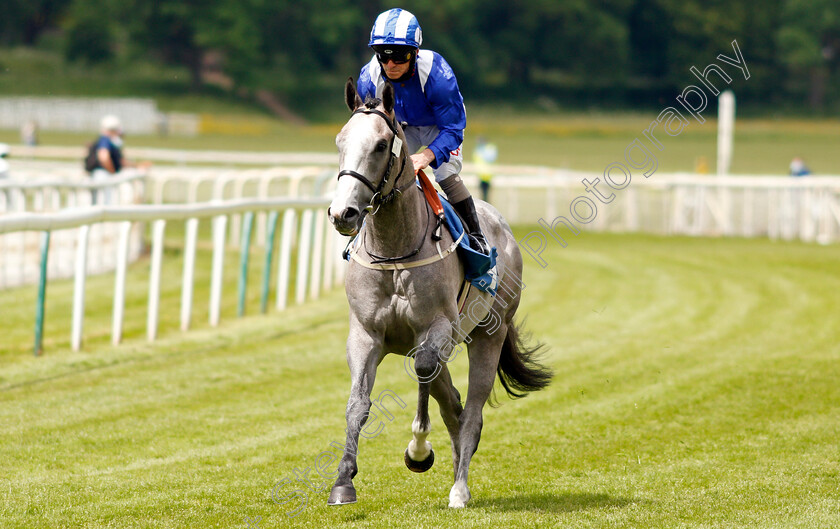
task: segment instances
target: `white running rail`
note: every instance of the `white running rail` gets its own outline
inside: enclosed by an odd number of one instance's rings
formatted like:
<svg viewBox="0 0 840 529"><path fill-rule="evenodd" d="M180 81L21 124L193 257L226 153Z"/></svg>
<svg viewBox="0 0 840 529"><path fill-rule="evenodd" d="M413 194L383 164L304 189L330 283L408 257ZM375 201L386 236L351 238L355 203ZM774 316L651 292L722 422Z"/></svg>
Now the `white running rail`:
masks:
<svg viewBox="0 0 840 529"><path fill-rule="evenodd" d="M114 223L119 226L112 321L112 341L115 345L121 341L124 312L125 284L129 235L139 222L152 222L151 268L147 314L147 336L150 341L157 337L161 265L163 257L164 232L167 221L187 220L181 304L181 329L186 330L190 325L198 222L212 218L213 259L211 277L210 325L218 326L223 287L222 274L227 218L235 214L244 214L247 219L242 229L250 232L255 212L266 212L270 223L275 224L282 218L280 253L277 260L277 296L274 304L280 310L286 307L290 283L290 258L294 245L298 246L298 262L294 301L301 304L308 298L317 298L322 291L343 280L344 266L340 256L344 242L324 219L329 200L324 198L277 199L245 199L217 202L171 205L99 206L80 209L73 209L47 214L25 213L0 216L0 234L34 231L45 233L60 230L76 230L76 254L74 270L74 295L71 338L71 346L75 351L81 348L83 335L85 282L89 272L87 268L88 241L91 228L104 223ZM263 290L268 288L268 267L264 271ZM247 257L245 258L240 274L247 274ZM247 256L250 246L243 244L242 255ZM244 282L240 280L240 299L244 299L243 286ZM301 221L295 238L295 224ZM268 231L273 233L275 228L271 225Z"/></svg>

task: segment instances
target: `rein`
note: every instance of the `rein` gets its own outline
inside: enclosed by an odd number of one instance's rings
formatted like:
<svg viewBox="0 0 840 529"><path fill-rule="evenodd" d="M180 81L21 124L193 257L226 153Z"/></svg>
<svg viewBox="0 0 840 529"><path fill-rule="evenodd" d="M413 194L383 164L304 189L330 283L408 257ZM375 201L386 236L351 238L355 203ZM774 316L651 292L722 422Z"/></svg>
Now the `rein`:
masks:
<svg viewBox="0 0 840 529"><path fill-rule="evenodd" d="M424 202L427 215L426 226L422 233L419 245L415 250L406 255L397 257L381 257L370 252L367 247L365 235L363 233L361 244L368 256L374 258L369 263L358 255L359 243L356 237L350 239L342 255L344 259L351 259L366 268L377 270L402 270L425 266L442 260L454 253L466 234L466 229L453 242L448 248L442 249L440 245L441 238L439 231L443 221L442 216L438 217L436 226L431 238L435 243L437 250L437 254L427 258L406 263L398 262L414 256L419 253L423 246L429 231L431 213L433 212L430 203Z"/></svg>
<svg viewBox="0 0 840 529"><path fill-rule="evenodd" d="M375 258L371 262L371 264L393 263L395 262L410 258L418 254L422 248L429 228L430 220L430 212L428 207L426 207L427 216L426 217L426 226L420 237L419 245L411 252L403 256L395 257L385 257L374 254L367 247L367 238L363 236L363 244L365 251L370 257Z"/></svg>
<svg viewBox="0 0 840 529"><path fill-rule="evenodd" d="M357 114L374 114L380 116L386 123L393 134L391 141L389 159L386 169L377 186L372 183L367 177L353 170L343 170L338 173L337 180L346 175L356 178L360 181L374 193L367 209L373 214L377 212L380 206L392 200L399 194L410 187L414 183L410 181L401 188L397 187L397 183L405 168L406 157L402 158L401 165L390 191L383 195L384 189L390 179L395 160L402 154L403 141L399 137L396 122L384 113L374 108L358 108L350 116Z"/></svg>
<svg viewBox="0 0 840 529"><path fill-rule="evenodd" d="M406 257L390 258L389 262L384 262L376 261L368 262L361 258L357 253L357 248L353 244L354 240L351 240L345 252L347 257L368 269L385 271L392 270L403 270L420 267L435 263L444 259L455 252L459 244L466 234L465 230L447 249L441 249L438 242L438 253L427 258L406 263L394 262Z"/></svg>

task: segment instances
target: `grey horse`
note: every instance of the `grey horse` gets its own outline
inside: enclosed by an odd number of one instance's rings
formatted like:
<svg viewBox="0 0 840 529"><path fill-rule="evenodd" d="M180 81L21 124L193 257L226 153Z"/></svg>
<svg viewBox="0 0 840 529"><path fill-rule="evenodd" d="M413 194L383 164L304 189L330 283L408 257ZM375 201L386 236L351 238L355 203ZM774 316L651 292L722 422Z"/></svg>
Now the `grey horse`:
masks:
<svg viewBox="0 0 840 529"><path fill-rule="evenodd" d="M429 469L435 460L430 441L425 440L431 431L428 409L429 394L436 399L451 441L455 481L449 495L449 507L463 508L471 497L467 484L470 461L478 446L483 422L482 409L492 394L496 373L509 396L516 398L548 386L553 373L538 362L535 356L540 347L526 347L513 320L521 295L522 258L512 231L496 209L482 201L475 201L482 226L489 243L497 248L498 289L495 297L464 285L464 267L454 252L454 242L445 229L435 238L435 218L421 191L416 187L414 170L406 148L405 137L393 114L395 100L393 88L387 83L380 99L361 100L351 78L345 88L345 100L353 114L336 138L340 169L335 197L328 210L329 219L341 235L358 235L346 275L346 293L350 308L350 326L346 349L352 382L346 412L346 445L328 501L329 506L356 502L356 491L352 481L358 470L356 459L358 439L371 410L371 395L378 366L387 352L406 356L407 371L419 384L417 412L412 424L413 437L403 457L409 469L418 473ZM461 342L468 343L469 385L465 406L447 368Z"/></svg>

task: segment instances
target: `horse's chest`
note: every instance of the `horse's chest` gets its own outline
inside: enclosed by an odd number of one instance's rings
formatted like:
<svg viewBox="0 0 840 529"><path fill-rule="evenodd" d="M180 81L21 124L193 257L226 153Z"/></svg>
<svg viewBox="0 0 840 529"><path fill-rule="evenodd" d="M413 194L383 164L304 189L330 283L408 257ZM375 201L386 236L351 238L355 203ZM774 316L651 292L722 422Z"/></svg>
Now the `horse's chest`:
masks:
<svg viewBox="0 0 840 529"><path fill-rule="evenodd" d="M403 321L417 318L412 308L417 306L420 296L417 286L414 282L406 280L398 275L396 275L390 290L389 314L391 318L396 321Z"/></svg>
<svg viewBox="0 0 840 529"><path fill-rule="evenodd" d="M414 290L412 282L408 281L402 280L400 276L396 274L392 287L392 303L407 303L411 292L410 291Z"/></svg>
<svg viewBox="0 0 840 529"><path fill-rule="evenodd" d="M401 328L406 325L414 327L428 319L432 312L428 307L430 300L439 298L442 294L436 291L442 286L432 281L416 281L407 274L398 274L389 281L381 281L377 286L376 303L371 303L362 302L353 308L357 315L363 320L377 328L394 329Z"/></svg>

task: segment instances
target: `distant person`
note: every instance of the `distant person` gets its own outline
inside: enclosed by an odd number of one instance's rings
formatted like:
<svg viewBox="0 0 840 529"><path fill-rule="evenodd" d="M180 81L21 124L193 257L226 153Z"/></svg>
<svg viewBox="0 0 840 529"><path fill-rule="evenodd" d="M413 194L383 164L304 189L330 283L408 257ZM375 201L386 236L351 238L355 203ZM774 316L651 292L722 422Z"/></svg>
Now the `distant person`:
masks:
<svg viewBox="0 0 840 529"><path fill-rule="evenodd" d="M700 174L709 174L709 166L708 159L704 156L699 156L695 162L695 173Z"/></svg>
<svg viewBox="0 0 840 529"><path fill-rule="evenodd" d="M21 128L21 140L24 145L29 146L36 146L38 143L38 135L39 131L37 121L31 120L24 123Z"/></svg>
<svg viewBox="0 0 840 529"><path fill-rule="evenodd" d="M85 167L91 174L94 181L103 181L116 174L126 167L136 167L140 169L144 169L150 166L149 162L134 163L125 158L122 151L124 135L122 125L118 117L114 115L105 115L101 121L101 134L96 142L92 144L85 162ZM111 203L111 190L106 190L105 195L105 203ZM92 204L97 204L97 192L94 188L92 192Z"/></svg>
<svg viewBox="0 0 840 529"><path fill-rule="evenodd" d="M6 159L8 157L10 149L8 145L4 143L0 143L0 181L9 178L9 165ZM5 198L4 211L10 211L13 206L11 195L9 190L3 190L2 193Z"/></svg>
<svg viewBox="0 0 840 529"><path fill-rule="evenodd" d="M4 143L0 143L0 179L8 178L9 174L9 165L7 160L10 150L9 146Z"/></svg>
<svg viewBox="0 0 840 529"><path fill-rule="evenodd" d="M811 173L809 169L805 164L804 160L800 157L795 157L791 162L789 167L790 175L794 177L800 177L810 175Z"/></svg>
<svg viewBox="0 0 840 529"><path fill-rule="evenodd" d="M489 193L493 176L493 166L498 156L498 151L495 145L487 142L486 138L480 135L477 139L477 144L473 156L473 161L476 166L482 198L485 202L489 202Z"/></svg>

